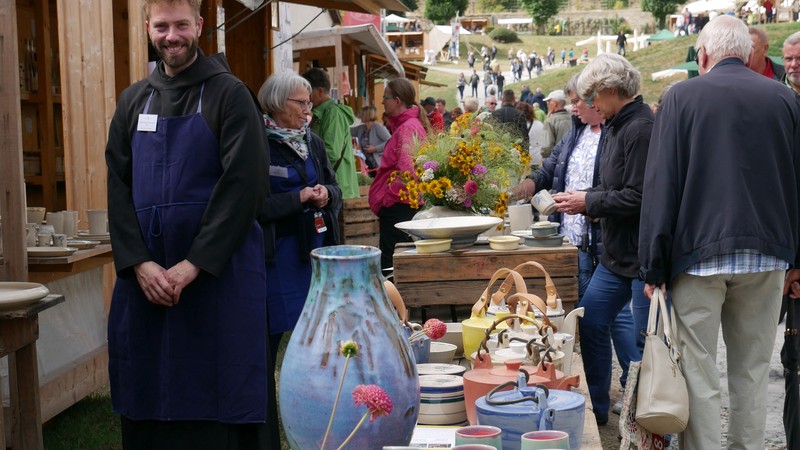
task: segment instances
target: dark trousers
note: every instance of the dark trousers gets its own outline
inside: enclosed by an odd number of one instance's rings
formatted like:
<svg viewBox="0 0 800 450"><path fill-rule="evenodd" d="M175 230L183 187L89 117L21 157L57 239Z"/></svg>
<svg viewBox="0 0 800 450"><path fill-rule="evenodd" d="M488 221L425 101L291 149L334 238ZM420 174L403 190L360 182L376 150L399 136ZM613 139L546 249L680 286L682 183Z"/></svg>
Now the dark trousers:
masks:
<svg viewBox="0 0 800 450"><path fill-rule="evenodd" d="M394 227L394 225L401 222L411 220L417 211L411 208L408 204L401 203L397 203L389 207L382 207L379 214L379 227L380 233L379 244L381 252L381 269L393 267L393 256L395 245L400 242L411 242L410 236L404 232Z"/></svg>
<svg viewBox="0 0 800 450"><path fill-rule="evenodd" d="M279 346L283 333L276 334L270 334L268 338L268 348L271 364L270 366L272 370L268 370L267 381L268 385L267 392L267 426L269 441L269 448L274 449L281 449L279 425L279 418L277 398L277 389L275 375L275 370L277 370L277 358Z"/></svg>
<svg viewBox="0 0 800 450"><path fill-rule="evenodd" d="M267 441L267 426L263 424L228 424L219 422L197 420L177 421L134 420L121 416L121 425L123 448L127 450L249 450L281 448L269 445Z"/></svg>

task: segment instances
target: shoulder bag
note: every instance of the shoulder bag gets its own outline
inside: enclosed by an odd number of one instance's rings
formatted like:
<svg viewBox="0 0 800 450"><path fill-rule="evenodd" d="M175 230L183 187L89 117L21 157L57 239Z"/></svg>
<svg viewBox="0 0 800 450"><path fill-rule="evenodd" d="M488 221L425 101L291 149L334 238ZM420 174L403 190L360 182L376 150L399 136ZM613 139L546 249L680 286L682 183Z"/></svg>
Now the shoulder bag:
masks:
<svg viewBox="0 0 800 450"><path fill-rule="evenodd" d="M673 337L674 318L670 320L664 295L660 288L656 288L651 300L646 338L639 376L635 420L642 427L652 433L663 435L685 431L689 416L689 404L687 386L679 365L680 357L676 342Z"/></svg>

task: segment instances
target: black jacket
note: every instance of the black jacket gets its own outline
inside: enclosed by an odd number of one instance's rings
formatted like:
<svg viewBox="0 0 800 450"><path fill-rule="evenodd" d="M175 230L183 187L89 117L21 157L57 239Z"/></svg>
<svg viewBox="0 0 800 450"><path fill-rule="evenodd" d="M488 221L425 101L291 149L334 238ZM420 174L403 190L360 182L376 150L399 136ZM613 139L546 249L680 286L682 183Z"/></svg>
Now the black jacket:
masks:
<svg viewBox="0 0 800 450"><path fill-rule="evenodd" d="M277 193L273 192L264 199L259 216L259 220L265 233L266 262L272 262L275 255L275 236L287 233L303 233L306 237L316 232L313 221L314 208L301 204L299 191ZM335 173L327 156L324 141L308 129L306 136L310 156L318 176L317 183L326 187L329 194L329 202L323 210L326 229L323 246L336 245L340 241L338 218L332 211L340 211L342 203L342 193L336 182ZM270 165L302 167L305 163L290 146L269 138Z"/></svg>
<svg viewBox="0 0 800 450"><path fill-rule="evenodd" d="M524 114L522 111L518 110L511 104L504 103L502 106L491 113L494 120L502 124L509 124L509 130L515 130L524 143L523 148L528 148L529 137L528 134L527 122Z"/></svg>
<svg viewBox="0 0 800 450"><path fill-rule="evenodd" d="M653 114L649 106L643 103L642 97L638 96L619 111L607 125L606 134L600 165L600 184L588 190L586 197L587 216L601 219L604 250L599 259L607 269L618 275L637 279L640 267L637 250L642 192L646 160L653 123Z"/></svg>
<svg viewBox="0 0 800 450"><path fill-rule="evenodd" d="M798 268L800 240L800 100L791 90L746 68L741 60L730 58L722 61L706 74L680 83L669 90L661 103L649 151L643 197L640 232L640 256L643 279L651 285L667 282L694 264L708 257L741 249L752 249L784 260Z"/></svg>
<svg viewBox="0 0 800 450"><path fill-rule="evenodd" d="M565 136L554 148L550 156L544 160L540 169L527 177L534 181L537 190L543 189L564 192L566 185L566 176L569 160L583 131L588 125L583 124L577 117L572 116L573 125ZM589 232L592 236L591 244L588 248L591 255L597 257L602 251L600 245L602 240L600 224L587 218L589 225ZM597 150L592 181L592 186L597 186L599 182L599 168L603 150L606 132L605 127L601 126L601 135ZM563 213L556 212L547 218L554 222L562 222Z"/></svg>

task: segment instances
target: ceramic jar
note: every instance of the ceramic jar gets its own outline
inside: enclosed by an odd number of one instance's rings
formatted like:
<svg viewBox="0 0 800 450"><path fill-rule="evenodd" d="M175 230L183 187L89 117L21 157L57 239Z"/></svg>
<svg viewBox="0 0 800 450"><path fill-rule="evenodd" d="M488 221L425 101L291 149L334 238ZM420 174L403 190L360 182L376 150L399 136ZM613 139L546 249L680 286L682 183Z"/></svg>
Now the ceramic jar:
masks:
<svg viewBox="0 0 800 450"><path fill-rule="evenodd" d="M417 370L405 332L385 290L380 272L380 252L377 248L361 246L333 246L316 249L311 252L313 274L306 303L288 345L280 374L279 395L281 417L290 446L294 449L320 449L340 385L341 392L325 449L334 449L340 446L369 410L365 405L356 406L352 394L358 385L376 385L383 389L392 401L392 413L363 422L347 444L348 448L371 449L409 444L419 412L420 392ZM353 340L358 346L357 356L347 358L341 352L341 342Z"/></svg>

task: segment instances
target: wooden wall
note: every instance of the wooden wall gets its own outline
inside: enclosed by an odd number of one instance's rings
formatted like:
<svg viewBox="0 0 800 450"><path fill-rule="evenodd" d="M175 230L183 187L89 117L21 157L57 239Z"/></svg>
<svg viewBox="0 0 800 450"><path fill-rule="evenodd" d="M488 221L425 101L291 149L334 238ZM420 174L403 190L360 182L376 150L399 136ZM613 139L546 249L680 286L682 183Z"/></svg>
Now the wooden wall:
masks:
<svg viewBox="0 0 800 450"><path fill-rule="evenodd" d="M22 161L22 138L20 122L19 55L17 31L16 5L14 0L0 0L0 213L2 220L4 264L0 266L0 280L15 281L27 280L27 264L25 248L25 197Z"/></svg>
<svg viewBox="0 0 800 450"><path fill-rule="evenodd" d="M82 211L92 208L105 208L107 204L106 193L106 168L104 156L108 127L116 106L115 93L114 52L113 27L99 25L113 23L112 3L106 0L86 0L79 2L71 0L58 0L58 32L60 44L64 123L65 169L68 209Z"/></svg>

